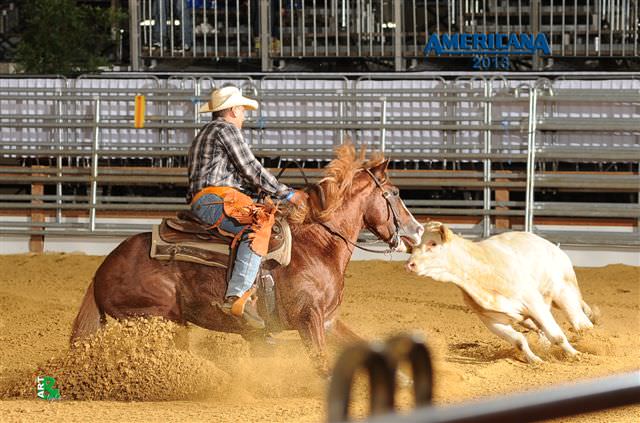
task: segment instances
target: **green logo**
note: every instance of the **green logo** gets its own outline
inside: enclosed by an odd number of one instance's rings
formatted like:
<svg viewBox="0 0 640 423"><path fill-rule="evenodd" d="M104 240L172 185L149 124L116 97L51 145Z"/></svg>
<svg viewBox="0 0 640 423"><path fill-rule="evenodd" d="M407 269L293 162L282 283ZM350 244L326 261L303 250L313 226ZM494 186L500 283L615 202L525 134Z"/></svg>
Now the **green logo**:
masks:
<svg viewBox="0 0 640 423"><path fill-rule="evenodd" d="M40 399L51 400L59 400L60 396L59 389L55 389L54 386L56 382L53 377L45 376L36 377L37 389L37 395Z"/></svg>

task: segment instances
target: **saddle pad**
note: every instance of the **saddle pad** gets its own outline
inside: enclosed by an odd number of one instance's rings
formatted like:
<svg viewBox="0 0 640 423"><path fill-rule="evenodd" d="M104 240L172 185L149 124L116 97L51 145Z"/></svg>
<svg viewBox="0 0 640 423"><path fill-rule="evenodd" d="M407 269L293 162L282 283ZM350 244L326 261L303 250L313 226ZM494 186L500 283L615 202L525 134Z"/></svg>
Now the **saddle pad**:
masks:
<svg viewBox="0 0 640 423"><path fill-rule="evenodd" d="M215 243L211 242L188 242L168 243L162 240L159 234L159 225L154 225L152 231L152 239L150 253L150 258L161 260L172 260L190 262L210 266L226 268L228 267L230 248L228 244Z"/></svg>

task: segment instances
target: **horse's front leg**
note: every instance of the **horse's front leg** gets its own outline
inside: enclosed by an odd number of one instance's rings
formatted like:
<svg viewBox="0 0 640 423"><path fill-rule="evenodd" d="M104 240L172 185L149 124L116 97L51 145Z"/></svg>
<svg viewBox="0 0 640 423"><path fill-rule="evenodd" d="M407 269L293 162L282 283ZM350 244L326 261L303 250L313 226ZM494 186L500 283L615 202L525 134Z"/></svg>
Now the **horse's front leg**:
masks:
<svg viewBox="0 0 640 423"><path fill-rule="evenodd" d="M313 363L321 376L328 377L330 373L326 351L326 340L323 313L318 308L312 308L299 323L298 328L299 333Z"/></svg>
<svg viewBox="0 0 640 423"><path fill-rule="evenodd" d="M363 338L354 332L341 320L336 318L333 322L326 326L327 331L330 336L338 342L343 345L353 344L354 343L362 342L365 340Z"/></svg>

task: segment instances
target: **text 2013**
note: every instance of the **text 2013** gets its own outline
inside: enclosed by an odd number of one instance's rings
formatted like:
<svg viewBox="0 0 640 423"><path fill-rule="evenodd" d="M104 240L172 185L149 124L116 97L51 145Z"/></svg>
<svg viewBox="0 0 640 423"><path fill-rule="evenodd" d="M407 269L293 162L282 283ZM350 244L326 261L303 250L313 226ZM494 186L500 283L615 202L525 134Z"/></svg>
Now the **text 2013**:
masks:
<svg viewBox="0 0 640 423"><path fill-rule="evenodd" d="M508 56L501 55L491 56L483 56L477 55L472 58L473 62L472 66L474 70L510 70L510 61Z"/></svg>

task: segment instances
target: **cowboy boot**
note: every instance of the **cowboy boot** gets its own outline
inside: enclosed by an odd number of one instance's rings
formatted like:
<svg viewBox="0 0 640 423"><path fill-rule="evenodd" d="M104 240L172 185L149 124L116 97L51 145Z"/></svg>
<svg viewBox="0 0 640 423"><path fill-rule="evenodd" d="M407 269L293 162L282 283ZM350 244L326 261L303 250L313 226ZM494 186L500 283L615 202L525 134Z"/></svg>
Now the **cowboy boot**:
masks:
<svg viewBox="0 0 640 423"><path fill-rule="evenodd" d="M247 325L255 329L264 329L265 323L260 317L252 304L247 305L251 296L255 291L254 283L260 267L261 257L253 252L250 248L248 239L243 239L239 244L235 261L224 302L221 308L223 312L242 319Z"/></svg>
<svg viewBox="0 0 640 423"><path fill-rule="evenodd" d="M240 297L234 296L227 297L220 308L224 313L240 319L248 326L254 329L265 329L265 322L259 315L255 306L255 302L250 300L250 296L255 292L255 288L252 288Z"/></svg>

